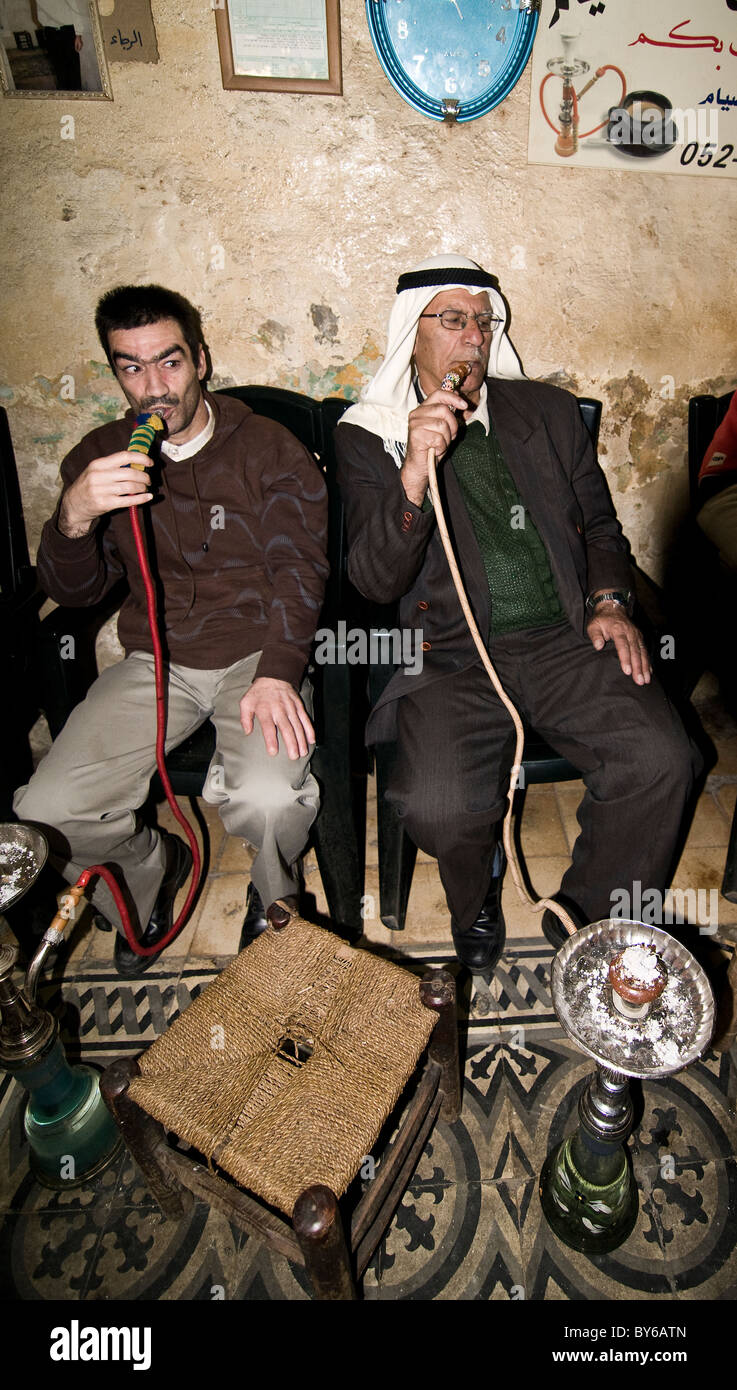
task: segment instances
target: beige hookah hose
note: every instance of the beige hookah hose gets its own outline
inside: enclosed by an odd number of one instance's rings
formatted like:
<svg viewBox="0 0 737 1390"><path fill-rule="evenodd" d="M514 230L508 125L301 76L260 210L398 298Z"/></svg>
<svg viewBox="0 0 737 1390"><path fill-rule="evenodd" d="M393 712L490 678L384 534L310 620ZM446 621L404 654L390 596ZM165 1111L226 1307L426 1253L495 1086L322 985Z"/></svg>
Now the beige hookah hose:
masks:
<svg viewBox="0 0 737 1390"><path fill-rule="evenodd" d="M468 626L483 665L496 692L510 715L516 731L516 742L513 765L510 774L507 811L504 818L502 831L504 847L519 897L536 911L548 909L559 919L569 934L576 932L577 927L563 907L555 901L547 898L536 900L530 897L525 888L513 844L511 825L514 795L520 773L524 742L524 731L519 713L505 691L492 664L470 607L453 550L438 490L435 453L432 449L428 454L429 486L441 539L455 588ZM449 380L458 377L461 364L454 364L443 383L449 382L447 389L457 389L468 371L464 371L459 382Z"/></svg>

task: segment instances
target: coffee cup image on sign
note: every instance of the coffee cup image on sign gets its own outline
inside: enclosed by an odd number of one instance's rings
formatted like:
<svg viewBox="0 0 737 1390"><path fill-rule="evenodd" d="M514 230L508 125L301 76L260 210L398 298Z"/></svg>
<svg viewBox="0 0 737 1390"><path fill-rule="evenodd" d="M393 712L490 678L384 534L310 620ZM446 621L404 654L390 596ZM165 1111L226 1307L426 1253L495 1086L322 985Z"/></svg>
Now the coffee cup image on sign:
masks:
<svg viewBox="0 0 737 1390"><path fill-rule="evenodd" d="M620 107L610 107L606 134L608 143L624 155L645 158L667 153L678 142L679 132L673 117L673 109L670 100L661 93L649 90L637 90L626 94Z"/></svg>

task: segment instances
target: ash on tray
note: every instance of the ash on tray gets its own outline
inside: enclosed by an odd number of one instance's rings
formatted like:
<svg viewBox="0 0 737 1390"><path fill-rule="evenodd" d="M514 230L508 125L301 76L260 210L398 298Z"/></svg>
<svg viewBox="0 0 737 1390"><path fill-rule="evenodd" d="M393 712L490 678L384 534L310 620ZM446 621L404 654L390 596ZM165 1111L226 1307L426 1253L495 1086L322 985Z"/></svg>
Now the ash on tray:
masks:
<svg viewBox="0 0 737 1390"><path fill-rule="evenodd" d="M13 900L16 895L25 888L35 875L37 867L37 861L31 849L16 843L0 842L0 911Z"/></svg>
<svg viewBox="0 0 737 1390"><path fill-rule="evenodd" d="M596 1055L607 1055L609 1065L616 1068L618 1061L625 1071L642 1068L647 1072L677 1070L693 1038L702 1011L698 991L692 981L671 969L663 993L653 1004L648 1017L643 1020L628 1020L613 1006L608 978L613 949L600 941L570 963L566 972L565 999L566 1011L573 1034Z"/></svg>

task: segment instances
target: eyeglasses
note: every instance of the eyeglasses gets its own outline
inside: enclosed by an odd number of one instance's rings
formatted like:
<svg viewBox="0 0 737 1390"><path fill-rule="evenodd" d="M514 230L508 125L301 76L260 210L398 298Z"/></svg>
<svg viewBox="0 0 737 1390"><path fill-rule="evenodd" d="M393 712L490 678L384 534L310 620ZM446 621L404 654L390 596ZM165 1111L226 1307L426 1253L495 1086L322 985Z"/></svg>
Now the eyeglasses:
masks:
<svg viewBox="0 0 737 1390"><path fill-rule="evenodd" d="M484 334L492 332L496 326L500 325L504 321L489 311L483 311L479 313L467 313L463 311L451 309L446 309L439 313L429 314L421 314L420 318L438 318L444 328L454 331L460 331L464 329L469 318L474 318L479 330Z"/></svg>

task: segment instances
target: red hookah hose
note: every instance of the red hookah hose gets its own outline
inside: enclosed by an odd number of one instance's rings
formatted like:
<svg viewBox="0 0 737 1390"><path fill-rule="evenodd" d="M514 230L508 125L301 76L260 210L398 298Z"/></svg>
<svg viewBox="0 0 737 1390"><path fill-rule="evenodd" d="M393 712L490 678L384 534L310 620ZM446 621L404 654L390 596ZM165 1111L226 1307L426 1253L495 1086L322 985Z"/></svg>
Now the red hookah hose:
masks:
<svg viewBox="0 0 737 1390"><path fill-rule="evenodd" d="M84 870L77 881L78 886L85 888L93 875L102 877L113 894L128 944L136 955L144 957L160 953L177 935L186 921L199 885L201 862L199 848L195 834L179 806L173 791L165 764L166 709L163 671L163 657L157 619L155 592L143 538L138 508L131 504L129 513L139 564L145 588L148 619L153 648L156 696L156 764L168 803L176 819L185 832L192 851L193 861L190 887L182 910L168 933L155 946L143 947L137 939L119 886L111 872L102 865L95 865ZM147 452L139 445L134 451ZM130 443L136 438L137 430Z"/></svg>

